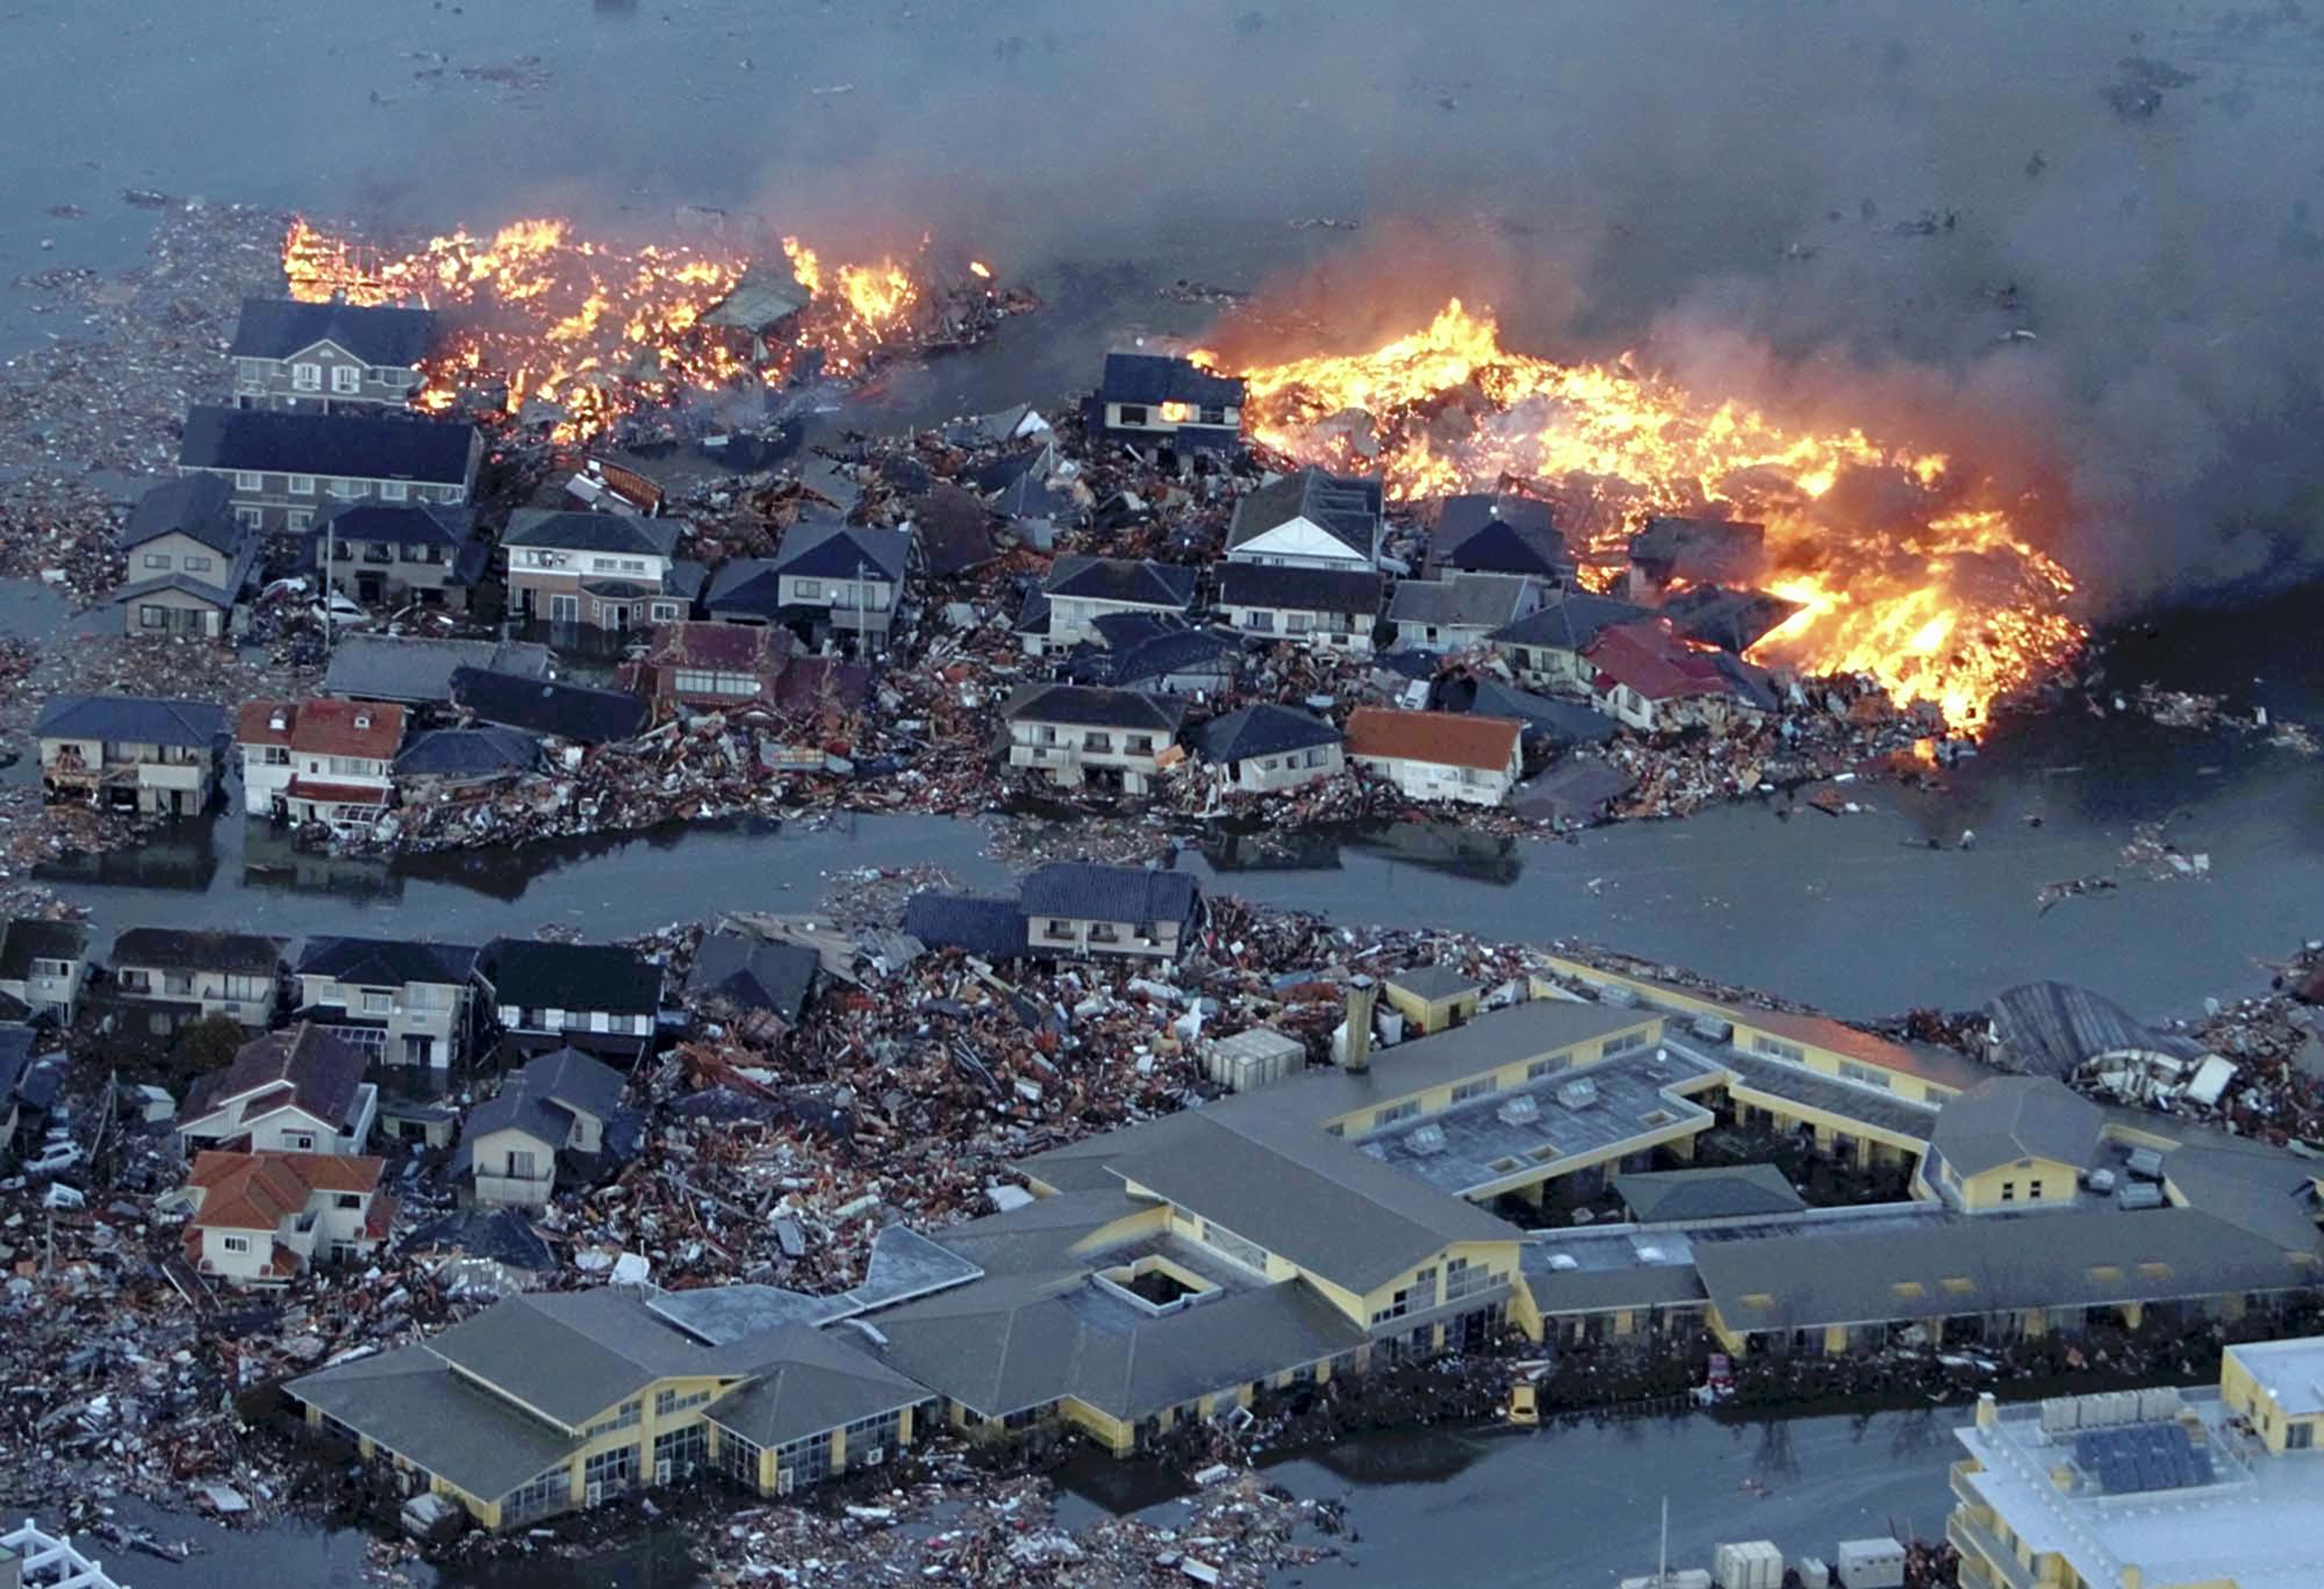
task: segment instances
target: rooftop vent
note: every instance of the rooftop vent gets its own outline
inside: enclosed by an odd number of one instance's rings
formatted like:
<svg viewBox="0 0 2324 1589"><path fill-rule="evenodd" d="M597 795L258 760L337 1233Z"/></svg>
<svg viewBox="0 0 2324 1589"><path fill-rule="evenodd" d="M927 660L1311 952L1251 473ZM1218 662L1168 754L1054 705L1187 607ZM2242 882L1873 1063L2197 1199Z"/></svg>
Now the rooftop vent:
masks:
<svg viewBox="0 0 2324 1589"><path fill-rule="evenodd" d="M270 730L279 732L287 731L289 728L289 715L286 708L278 707L269 713L268 725Z"/></svg>
<svg viewBox="0 0 2324 1589"><path fill-rule="evenodd" d="M1579 1268L1578 1262L1572 1254L1560 1253L1550 1255L1548 1262L1549 1265L1553 1270L1563 1271L1570 1271Z"/></svg>
<svg viewBox="0 0 2324 1589"><path fill-rule="evenodd" d="M1499 1119L1505 1125L1518 1125L1536 1120L1539 1114L1539 1105L1536 1097L1528 1093L1513 1097L1500 1106L1497 1112Z"/></svg>
<svg viewBox="0 0 2324 1589"><path fill-rule="evenodd" d="M1556 1097L1561 1105L1570 1110L1577 1111L1590 1107L1599 1102L1600 1093L1593 1079L1582 1078L1567 1082L1557 1088Z"/></svg>
<svg viewBox="0 0 2324 1589"><path fill-rule="evenodd" d="M2150 1182L2134 1182L2121 1187L2115 1194L2118 1206L2126 1210L2154 1208L2163 1206L2165 1199L2161 1187Z"/></svg>
<svg viewBox="0 0 2324 1589"><path fill-rule="evenodd" d="M1733 1031L1731 1023L1716 1015L1703 1015L1696 1017L1690 1025L1694 1034L1707 1041L1724 1043L1730 1039Z"/></svg>
<svg viewBox="0 0 2324 1589"><path fill-rule="evenodd" d="M1447 1145L1445 1135L1441 1126L1433 1125L1420 1126L1404 1138L1405 1146L1415 1154L1430 1155L1443 1153Z"/></svg>
<svg viewBox="0 0 2324 1589"><path fill-rule="evenodd" d="M355 713L353 720L355 728L358 730L369 730L372 726L372 718L368 712Z"/></svg>

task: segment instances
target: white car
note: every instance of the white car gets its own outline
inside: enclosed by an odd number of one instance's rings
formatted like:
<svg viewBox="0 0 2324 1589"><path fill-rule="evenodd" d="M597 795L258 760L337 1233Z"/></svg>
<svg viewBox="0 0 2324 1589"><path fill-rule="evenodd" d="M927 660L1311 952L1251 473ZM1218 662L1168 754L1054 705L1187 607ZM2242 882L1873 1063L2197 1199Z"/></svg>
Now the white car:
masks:
<svg viewBox="0 0 2324 1589"><path fill-rule="evenodd" d="M317 599L310 607L310 615L318 622L326 623L334 628L352 626L368 621L370 615L363 606L337 592L333 592L326 598Z"/></svg>
<svg viewBox="0 0 2324 1589"><path fill-rule="evenodd" d="M22 1168L27 1178L36 1179L60 1174L78 1165L84 1155L78 1144L68 1141L45 1144L39 1155L25 1162Z"/></svg>

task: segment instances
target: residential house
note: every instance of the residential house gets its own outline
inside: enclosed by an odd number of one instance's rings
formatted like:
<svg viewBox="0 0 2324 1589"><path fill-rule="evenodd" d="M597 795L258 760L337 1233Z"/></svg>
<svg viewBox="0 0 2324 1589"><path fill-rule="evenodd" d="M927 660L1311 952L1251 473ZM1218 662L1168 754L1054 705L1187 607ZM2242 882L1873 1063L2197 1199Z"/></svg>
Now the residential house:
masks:
<svg viewBox="0 0 2324 1589"><path fill-rule="evenodd" d="M538 680L523 675L466 666L454 669L450 684L450 705L464 719L576 744L597 744L631 739L646 728L651 707L645 699L628 692Z"/></svg>
<svg viewBox="0 0 2324 1589"><path fill-rule="evenodd" d="M1152 454L1165 447L1179 454L1206 453L1231 457L1241 448L1240 420L1247 390L1243 380L1218 374L1183 358L1130 353L1110 353L1106 357L1100 386L1090 408L1088 433Z"/></svg>
<svg viewBox="0 0 2324 1589"><path fill-rule="evenodd" d="M1634 728L1653 732L1698 726L1715 728L1774 711L1776 702L1765 673L1732 655L1692 646L1676 638L1666 620L1655 619L1613 626L1602 631L1585 654L1585 661L1596 670L1591 693L1600 710Z"/></svg>
<svg viewBox="0 0 2324 1589"><path fill-rule="evenodd" d="M1526 749L1558 749L1579 744L1602 744L1618 738L1621 726L1587 703L1533 693L1504 683L1487 672L1471 677L1443 680L1436 693L1436 704L1441 710L1475 712L1485 715L1516 719L1525 725Z"/></svg>
<svg viewBox="0 0 2324 1589"><path fill-rule="evenodd" d="M924 889L908 898L900 925L901 931L931 950L954 949L987 960L999 961L1021 957L1028 952L1027 924L1015 896L953 895Z"/></svg>
<svg viewBox="0 0 2324 1589"><path fill-rule="evenodd" d="M215 789L217 752L226 732L224 709L206 703L121 695L58 695L48 698L33 724L32 734L39 744L43 794L51 802L82 801L110 810L197 816L207 809Z"/></svg>
<svg viewBox="0 0 2324 1589"><path fill-rule="evenodd" d="M1237 501L1226 537L1227 562L1338 571L1379 570L1384 529L1382 482L1378 477L1339 476L1313 466L1290 473L1247 493Z"/></svg>
<svg viewBox="0 0 2324 1589"><path fill-rule="evenodd" d="M345 501L466 503L473 492L482 456L482 437L473 426L418 420L410 418L312 414L196 405L184 421L179 464L180 474L210 473L229 482L235 516L248 528L273 532L309 530L320 511Z"/></svg>
<svg viewBox="0 0 2324 1589"><path fill-rule="evenodd" d="M375 1156L210 1150L197 1156L185 1191L194 1208L182 1238L183 1255L205 1276L241 1284L281 1285L318 1262L345 1263L368 1257L388 1235L395 1203L379 1186L383 1162Z"/></svg>
<svg viewBox="0 0 2324 1589"><path fill-rule="evenodd" d="M811 295L784 265L749 269L723 297L695 323L750 367L763 367L791 356L797 333L797 317L811 302Z"/></svg>
<svg viewBox="0 0 2324 1589"><path fill-rule="evenodd" d="M35 1061L32 1052L38 1033L23 1024L0 1024L0 1166L9 1162L21 1134L28 1139L42 1127L60 1095L66 1070L65 1056L60 1052Z"/></svg>
<svg viewBox="0 0 2324 1589"><path fill-rule="evenodd" d="M423 308L245 297L228 354L235 362L235 400L237 408L284 409L315 413L368 413L403 408L424 383L420 367L437 336L436 317Z"/></svg>
<svg viewBox="0 0 2324 1589"><path fill-rule="evenodd" d="M1399 582L1387 614L1396 629L1397 646L1440 654L1462 651L1483 645L1487 637L1539 608L1545 588L1535 578L1510 574L1455 573L1444 579Z"/></svg>
<svg viewBox="0 0 2324 1589"><path fill-rule="evenodd" d="M430 730L410 738L392 769L400 802L407 806L471 803L502 793L540 767L540 741L532 734L492 725Z"/></svg>
<svg viewBox="0 0 2324 1589"><path fill-rule="evenodd" d="M1505 804L1520 774L1522 725L1516 721L1468 714L1358 707L1350 716L1346 730L1346 757L1361 769L1388 780L1412 799L1452 801L1490 806Z"/></svg>
<svg viewBox="0 0 2324 1589"><path fill-rule="evenodd" d="M1763 591L1729 589L1711 583L1671 592L1658 609L1680 638L1741 655L1805 609L1803 605Z"/></svg>
<svg viewBox="0 0 2324 1589"><path fill-rule="evenodd" d="M318 566L327 568L331 589L366 606L418 606L466 611L474 588L485 572L491 553L486 543L474 535L474 509L441 503L351 501L327 510L313 533L312 555Z"/></svg>
<svg viewBox="0 0 2324 1589"><path fill-rule="evenodd" d="M111 956L110 996L155 1034L169 1034L186 1022L206 1015L225 1015L249 1029L263 1030L272 1024L278 1006L282 940L253 934L134 927L116 935Z"/></svg>
<svg viewBox="0 0 2324 1589"><path fill-rule="evenodd" d="M701 941L682 992L686 1004L759 1039L778 1037L796 1025L803 1014L821 960L816 951L800 944L768 941L737 932L707 933Z"/></svg>
<svg viewBox="0 0 2324 1589"><path fill-rule="evenodd" d="M1230 712L1204 723L1196 739L1201 759L1221 769L1230 788L1252 793L1268 793L1336 776L1345 768L1343 738L1331 723L1304 712L1271 703L1261 703Z"/></svg>
<svg viewBox="0 0 2324 1589"><path fill-rule="evenodd" d="M1765 570L1765 527L1756 523L1656 515L1629 542L1628 594L1635 600L1654 602L1675 584L1750 583Z"/></svg>
<svg viewBox="0 0 2324 1589"><path fill-rule="evenodd" d="M1104 650L1085 649L1065 661L1059 671L1065 681L1156 693L1215 695L1231 687L1240 675L1245 658L1245 647L1235 635L1217 629L1190 627L1184 620L1120 613L1100 619L1095 626L1105 642Z"/></svg>
<svg viewBox="0 0 2324 1589"><path fill-rule="evenodd" d="M1649 608L1569 588L1546 591L1540 607L1490 633L1486 638L1492 650L1508 661L1519 682L1532 687L1589 693L1596 672L1584 655L1606 629L1650 617Z"/></svg>
<svg viewBox="0 0 2324 1589"><path fill-rule="evenodd" d="M555 628L586 628L619 633L688 617L698 579L682 572L675 554L680 527L672 522L623 513L519 509L500 541L506 556L508 610L514 620L545 621Z"/></svg>
<svg viewBox="0 0 2324 1589"><path fill-rule="evenodd" d="M1443 962L1400 969L1384 979L1384 993L1389 1006L1404 1018L1408 1033L1425 1037L1462 1025L1476 1018L1480 1011L1483 990L1477 979L1457 967Z"/></svg>
<svg viewBox="0 0 2324 1589"><path fill-rule="evenodd" d="M912 550L910 533L803 519L785 531L775 556L762 571L775 579L778 607L761 620L786 623L812 643L847 642L883 650L902 594ZM738 600L738 587L729 583L721 598L706 598L715 616Z"/></svg>
<svg viewBox="0 0 2324 1589"><path fill-rule="evenodd" d="M244 1045L228 1066L198 1078L188 1092L176 1129L180 1141L188 1149L208 1146L254 1151L346 1155L363 1153L377 1118L378 1087L364 1079L366 1053L310 1021L302 1021L294 1027L268 1033Z"/></svg>
<svg viewBox="0 0 2324 1589"><path fill-rule="evenodd" d="M1075 861L1047 863L1032 870L1020 884L1018 906L1026 922L1028 948L1033 954L1096 959L1109 957L1174 960L1191 944L1201 921L1202 896L1194 878L1184 873Z"/></svg>
<svg viewBox="0 0 2324 1589"><path fill-rule="evenodd" d="M1193 606L1197 571L1191 566L1139 560L1071 556L1058 558L1041 584L1047 617L1044 633L1025 635L1025 648L1028 655L1060 653L1084 643L1107 644L1094 620L1115 614L1182 615Z"/></svg>
<svg viewBox="0 0 2324 1589"><path fill-rule="evenodd" d="M429 638L380 635L355 634L340 637L335 644L324 680L324 693L356 700L385 702L413 707L448 707L451 702L451 675L458 669L470 666L543 682L552 675L552 655L546 646L522 641Z"/></svg>
<svg viewBox="0 0 2324 1589"><path fill-rule="evenodd" d="M1229 628L1248 638L1269 642L1287 640L1362 657L1372 654L1385 584L1382 574L1370 570L1326 569L1230 562L1220 567L1218 606Z"/></svg>
<svg viewBox="0 0 2324 1589"><path fill-rule="evenodd" d="M112 598L122 610L124 630L129 636L155 635L218 638L226 636L258 565L263 544L235 516L228 482L212 475L191 475L169 481L144 492L129 516L117 543L128 567L127 581Z"/></svg>
<svg viewBox="0 0 2324 1589"><path fill-rule="evenodd" d="M1537 500L1507 492L1455 495L1443 501L1428 543L1426 568L1433 578L1453 573L1503 574L1532 578L1552 587L1569 584L1575 566L1554 522L1551 506Z"/></svg>
<svg viewBox="0 0 2324 1589"><path fill-rule="evenodd" d="M451 1171L479 1205L543 1208L552 1196L562 1156L595 1162L607 1152L606 1128L619 1109L625 1082L620 1073L569 1046L537 1055L504 1082L498 1094L469 1109Z"/></svg>
<svg viewBox="0 0 2324 1589"><path fill-rule="evenodd" d="M309 939L292 971L299 984L299 1017L363 1054L370 1064L409 1068L421 1082L440 1081L449 1068L466 1059L473 1033L473 976L479 951L475 947L408 940L319 936Z"/></svg>
<svg viewBox="0 0 2324 1589"><path fill-rule="evenodd" d="M1001 708L1007 727L1009 766L1039 769L1053 783L1067 788L1093 785L1135 795L1147 793L1167 757L1176 759L1176 737L1188 708L1183 699L1080 685L1032 684L1018 687Z"/></svg>
<svg viewBox="0 0 2324 1589"><path fill-rule="evenodd" d="M662 969L632 951L616 945L575 944L503 937L487 945L478 962L478 979L498 1023L521 1050L529 1052L571 1045L594 1052L634 1060L650 1046L661 1005Z"/></svg>
<svg viewBox="0 0 2324 1589"><path fill-rule="evenodd" d="M235 736L242 756L245 809L249 814L342 829L370 825L386 812L394 796L392 767L403 741L405 709L396 704L316 697L304 700L252 700L240 708Z"/></svg>
<svg viewBox="0 0 2324 1589"><path fill-rule="evenodd" d="M784 670L800 647L789 630L773 626L682 620L656 629L642 670L659 717L681 709L689 714L773 707Z"/></svg>
<svg viewBox="0 0 2324 1589"><path fill-rule="evenodd" d="M88 931L83 924L69 921L19 917L0 925L0 996L10 1001L5 1015L9 1020L49 1019L69 1028L75 1022L80 993L89 971Z"/></svg>

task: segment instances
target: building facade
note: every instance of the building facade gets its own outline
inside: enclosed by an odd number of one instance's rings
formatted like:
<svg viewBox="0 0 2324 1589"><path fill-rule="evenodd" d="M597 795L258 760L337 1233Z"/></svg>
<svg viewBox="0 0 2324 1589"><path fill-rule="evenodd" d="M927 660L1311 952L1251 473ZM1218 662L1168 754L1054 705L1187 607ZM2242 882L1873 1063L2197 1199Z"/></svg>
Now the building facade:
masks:
<svg viewBox="0 0 2324 1589"><path fill-rule="evenodd" d="M474 427L406 418L196 406L187 413L179 463L180 474L209 473L228 482L236 517L246 528L272 532L308 533L321 512L347 502L466 504L472 495L482 457L482 436Z"/></svg>
<svg viewBox="0 0 2324 1589"><path fill-rule="evenodd" d="M174 815L197 815L207 810L215 793L217 754L226 734L223 709L206 703L116 695L60 695L49 697L34 724L44 794L51 802L78 801L106 809Z"/></svg>
<svg viewBox="0 0 2324 1589"><path fill-rule="evenodd" d="M272 1024L278 1006L281 940L257 935L136 927L117 934L112 950L109 995L126 1006L152 1033L167 1034L186 1022L203 1015L224 1015L247 1028L262 1030Z"/></svg>
<svg viewBox="0 0 2324 1589"><path fill-rule="evenodd" d="M234 360L235 407L318 413L373 413L404 408L423 384L420 366L436 335L435 316L424 309L250 297L244 299L228 355Z"/></svg>
<svg viewBox="0 0 2324 1589"><path fill-rule="evenodd" d="M300 823L318 823L339 831L368 826L384 813L394 799L393 765L403 740L405 712L401 705L316 697L300 700L254 700L244 703L238 715L235 738L241 754L245 807L249 814Z"/></svg>
<svg viewBox="0 0 2324 1589"><path fill-rule="evenodd" d="M1050 782L1065 788L1093 785L1133 795L1146 794L1167 760L1177 758L1176 735L1188 710L1184 699L1097 687L1061 684L1021 685L1001 707L1001 716L1007 728L1009 766L1038 770Z"/></svg>
<svg viewBox="0 0 2324 1589"><path fill-rule="evenodd" d="M1370 570L1319 568L1235 562L1220 568L1218 608L1228 627L1245 638L1267 643L1291 642L1361 657L1372 655L1385 586L1383 576Z"/></svg>
<svg viewBox="0 0 2324 1589"><path fill-rule="evenodd" d="M299 987L300 1015L364 1055L371 1064L410 1068L418 1080L437 1078L466 1058L474 1035L473 973L479 951L468 946L412 941L320 936L309 939L293 970Z"/></svg>
<svg viewBox="0 0 2324 1589"><path fill-rule="evenodd" d="M1522 771L1522 725L1515 721L1477 715L1360 707L1349 716L1346 755L1356 767L1385 779L1413 799L1489 805L1505 804Z"/></svg>
<svg viewBox="0 0 2324 1589"><path fill-rule="evenodd" d="M632 514L517 510L503 539L510 613L513 618L547 622L555 629L585 627L619 632L680 620L689 614L691 602L676 580L678 528L672 523Z"/></svg>
<svg viewBox="0 0 2324 1589"><path fill-rule="evenodd" d="M267 1286L285 1284L313 1263L358 1262L374 1252L388 1235L395 1204L379 1187L383 1161L373 1156L212 1150L197 1155L184 1194L193 1209L181 1240L184 1257L203 1275L234 1283Z"/></svg>

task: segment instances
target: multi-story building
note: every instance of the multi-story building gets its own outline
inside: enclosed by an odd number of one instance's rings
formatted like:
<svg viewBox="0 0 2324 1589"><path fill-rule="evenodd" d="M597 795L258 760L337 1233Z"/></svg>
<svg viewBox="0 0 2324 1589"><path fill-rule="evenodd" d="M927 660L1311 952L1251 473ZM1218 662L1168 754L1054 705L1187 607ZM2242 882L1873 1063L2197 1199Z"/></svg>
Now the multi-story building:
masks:
<svg viewBox="0 0 2324 1589"><path fill-rule="evenodd" d="M1293 473L1247 493L1237 501L1226 538L1226 560L1267 565L1331 570L1379 570L1384 528L1382 481L1377 477L1336 475L1312 466Z"/></svg>
<svg viewBox="0 0 2324 1589"><path fill-rule="evenodd" d="M1345 755L1356 766L1391 783L1410 798L1488 805L1505 804L1521 772L1523 724L1516 721L1466 713L1403 711L1361 706L1351 713L1347 725Z"/></svg>
<svg viewBox="0 0 2324 1589"><path fill-rule="evenodd" d="M1036 625L1019 622L1028 655L1064 652L1084 643L1107 644L1096 620L1130 611L1162 616L1184 614L1193 604L1197 572L1190 566L1140 560L1072 556L1057 559L1040 587L1041 617Z"/></svg>
<svg viewBox="0 0 2324 1589"><path fill-rule="evenodd" d="M913 551L908 532L804 519L786 530L775 556L761 566L747 563L724 570L706 602L712 615L732 620L752 619L790 625L812 644L831 643L875 651L884 648L904 592ZM764 609L764 580L773 580L776 608Z"/></svg>
<svg viewBox="0 0 2324 1589"><path fill-rule="evenodd" d="M79 997L89 969L88 928L76 922L19 917L0 927L0 993L21 1006L9 1018L28 1019L50 1018L69 1028L76 1019Z"/></svg>
<svg viewBox="0 0 2324 1589"><path fill-rule="evenodd" d="M120 695L60 695L49 697L34 723L44 794L51 802L78 801L108 809L195 816L207 809L215 790L217 754L226 734L224 709L206 703Z"/></svg>
<svg viewBox="0 0 2324 1589"><path fill-rule="evenodd" d="M409 1068L417 1082L435 1081L466 1057L474 1034L473 975L479 951L473 947L425 941L349 937L309 938L293 970L299 985L299 1015L366 1056L371 1064Z"/></svg>
<svg viewBox="0 0 2324 1589"><path fill-rule="evenodd" d="M317 1262L347 1263L371 1255L388 1235L396 1203L379 1185L383 1161L374 1156L212 1150L197 1156L184 1193L193 1209L182 1239L184 1256L204 1275L242 1284L281 1286Z"/></svg>
<svg viewBox="0 0 2324 1589"><path fill-rule="evenodd" d="M1650 617L1650 610L1632 603L1566 587L1547 591L1539 607L1486 636L1487 644L1508 663L1520 682L1529 686L1590 694L1597 670L1584 657L1605 629Z"/></svg>
<svg viewBox="0 0 2324 1589"><path fill-rule="evenodd" d="M689 575L675 555L678 531L675 523L633 514L518 509L501 541L506 558L509 611L519 620L545 621L555 628L586 628L618 633L687 618L699 585L698 568Z"/></svg>
<svg viewBox="0 0 2324 1589"><path fill-rule="evenodd" d="M1268 642L1288 641L1365 657L1372 654L1386 581L1378 572L1358 569L1329 569L1231 562L1219 569L1219 611L1231 629L1247 638Z"/></svg>
<svg viewBox="0 0 2324 1589"><path fill-rule="evenodd" d="M487 944L477 961L478 981L499 1025L528 1053L570 1045L592 1053L632 1060L650 1047L664 988L662 969L622 946L503 938Z"/></svg>
<svg viewBox="0 0 2324 1589"><path fill-rule="evenodd" d="M1539 607L1545 587L1534 577L1492 573L1452 573L1438 579L1402 581L1397 588L1386 615L1395 626L1397 648L1443 653L1461 651L1484 644L1486 638Z"/></svg>
<svg viewBox="0 0 2324 1589"><path fill-rule="evenodd" d="M241 1047L229 1067L200 1077L188 1092L176 1131L188 1148L208 1146L253 1151L346 1155L363 1152L377 1118L377 1086L364 1079L365 1054L314 1024L303 1022L292 1029L271 1033Z"/></svg>
<svg viewBox="0 0 2324 1589"><path fill-rule="evenodd" d="M235 364L235 398L236 408L323 413L370 413L403 408L424 381L420 367L436 337L436 317L426 309L245 297L229 352Z"/></svg>
<svg viewBox="0 0 2324 1589"><path fill-rule="evenodd" d="M1247 394L1242 379L1221 375L1184 358L1133 353L1110 353L1105 358L1100 388L1089 405L1089 433L1151 454L1166 448L1180 454L1204 453L1230 456L1241 449L1240 416Z"/></svg>
<svg viewBox="0 0 2324 1589"><path fill-rule="evenodd" d="M184 422L179 465L181 474L208 473L228 481L236 518L249 528L272 532L306 533L322 511L347 501L466 503L473 491L482 455L482 435L472 426L393 417L298 413L196 405Z"/></svg>
<svg viewBox="0 0 2324 1589"><path fill-rule="evenodd" d="M1001 708L1009 733L1008 764L1040 770L1051 783L1066 787L1093 785L1135 795L1147 793L1166 758L1178 756L1175 740L1188 708L1179 697L1080 685L1036 684L1019 686Z"/></svg>
<svg viewBox="0 0 2324 1589"><path fill-rule="evenodd" d="M244 703L238 715L235 738L242 755L245 807L250 814L340 829L369 824L383 814L394 798L393 764L403 740L405 709L396 704L317 697L301 700L254 700Z"/></svg>
<svg viewBox="0 0 2324 1589"><path fill-rule="evenodd" d="M1020 884L1018 906L1026 920L1028 952L1038 955L1095 959L1110 957L1175 960L1189 945L1201 920L1201 892L1194 877L1178 872L1081 862L1050 862L1034 869Z"/></svg>
<svg viewBox="0 0 2324 1589"><path fill-rule="evenodd" d="M1513 574L1536 579L1549 586L1569 584L1575 570L1547 502L1502 492L1454 495L1443 501L1427 547L1426 567L1432 577L1455 572Z"/></svg>
<svg viewBox="0 0 2324 1589"><path fill-rule="evenodd" d="M259 561L263 543L235 515L229 485L215 476L196 474L167 482L143 493L125 523L118 543L128 567L127 581L114 595L128 635L222 638L232 630L235 609L244 600Z"/></svg>
<svg viewBox="0 0 2324 1589"><path fill-rule="evenodd" d="M473 535L473 510L442 503L352 501L333 506L316 520L313 546L317 565L327 570L332 590L367 606L411 604L464 611L489 558L489 547Z"/></svg>
<svg viewBox="0 0 2324 1589"><path fill-rule="evenodd" d="M118 933L113 947L108 993L151 1033L166 1035L186 1022L204 1015L225 1015L247 1028L262 1030L272 1024L278 1005L282 940L243 933L134 927Z"/></svg>

